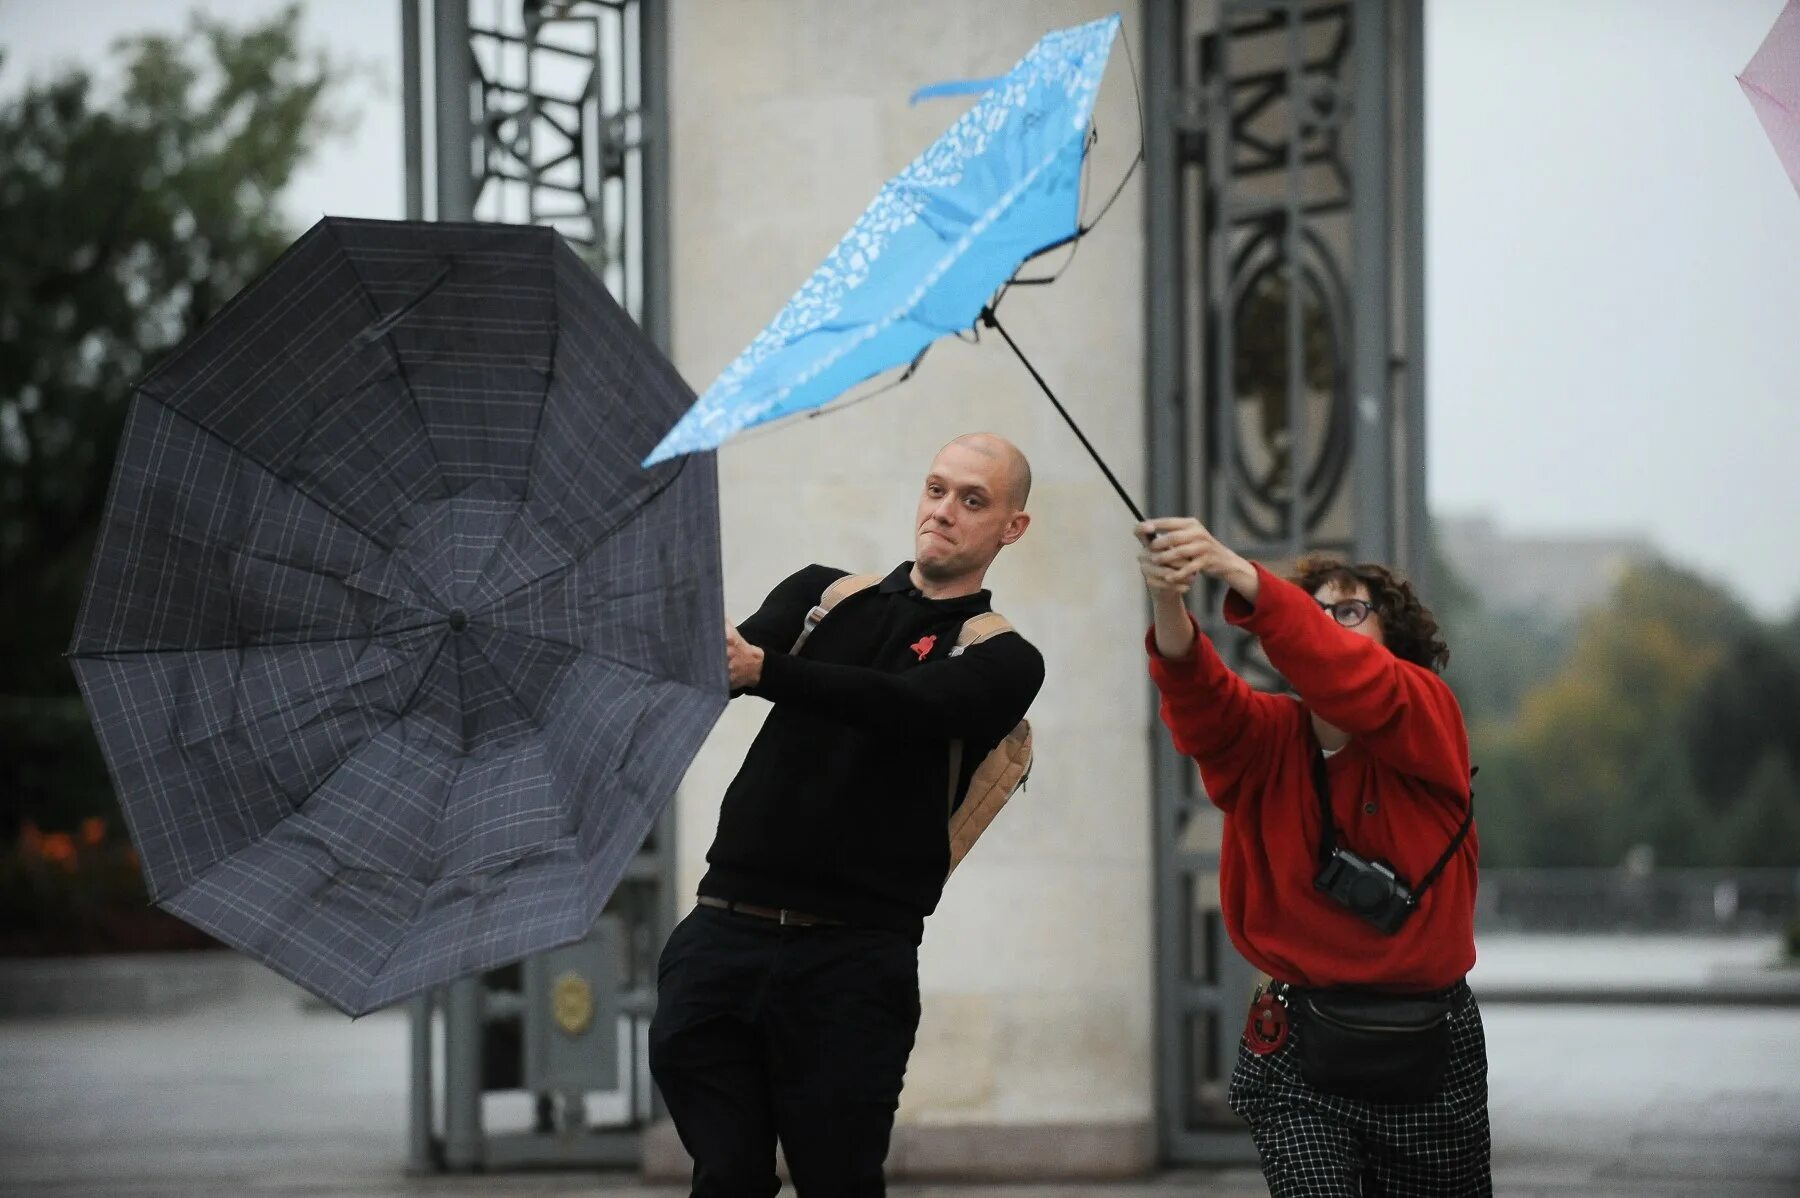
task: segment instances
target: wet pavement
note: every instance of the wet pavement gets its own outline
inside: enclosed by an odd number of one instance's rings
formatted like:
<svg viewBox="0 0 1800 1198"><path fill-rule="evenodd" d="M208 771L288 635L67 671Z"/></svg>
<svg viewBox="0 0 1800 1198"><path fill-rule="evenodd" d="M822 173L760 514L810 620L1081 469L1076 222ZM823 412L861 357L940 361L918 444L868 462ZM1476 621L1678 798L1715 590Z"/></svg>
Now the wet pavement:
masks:
<svg viewBox="0 0 1800 1198"><path fill-rule="evenodd" d="M408 1034L405 1016L388 1012L352 1022L298 1002L296 991L267 976L227 1001L154 1017L37 1018L0 1021L0 1194L89 1198L295 1198L302 1195L427 1198L438 1195L675 1197L686 1187L646 1186L631 1174L551 1173L415 1178L405 1175ZM1487 1005L1497 1194L1525 1195L1800 1195L1800 1007L1506 1003ZM1581 973L1695 979L1756 968L1766 947L1714 945L1698 965L1691 945L1608 942L1585 951L1565 939L1522 938L1485 948L1477 979L1518 986L1537 969L1548 983ZM1016 1198L1073 1198L1077 1195L1262 1195L1255 1171L1180 1172L1125 1184L985 1186L895 1185L898 1198L1001 1194Z"/></svg>

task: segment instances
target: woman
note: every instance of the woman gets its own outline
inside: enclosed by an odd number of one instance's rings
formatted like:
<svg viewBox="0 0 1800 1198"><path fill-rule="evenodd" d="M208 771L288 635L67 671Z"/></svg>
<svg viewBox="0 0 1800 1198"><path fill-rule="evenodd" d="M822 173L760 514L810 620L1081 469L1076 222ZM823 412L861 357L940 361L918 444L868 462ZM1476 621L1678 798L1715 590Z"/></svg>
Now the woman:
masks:
<svg viewBox="0 0 1800 1198"><path fill-rule="evenodd" d="M1437 673L1449 658L1434 619L1407 584L1383 567L1307 558L1288 580L1240 557L1192 518L1163 518L1140 525L1142 573L1153 598L1154 624L1146 643L1163 717L1178 749L1198 762L1207 796L1225 815L1219 880L1223 919L1237 951L1271 978L1252 1003L1228 1097L1251 1126L1272 1195L1490 1195L1485 1049L1479 1011L1463 977L1474 962L1473 923L1477 859L1466 732L1456 699ZM1224 619L1254 635L1296 695L1260 693L1229 669L1187 612L1184 596L1200 574L1227 584Z"/></svg>

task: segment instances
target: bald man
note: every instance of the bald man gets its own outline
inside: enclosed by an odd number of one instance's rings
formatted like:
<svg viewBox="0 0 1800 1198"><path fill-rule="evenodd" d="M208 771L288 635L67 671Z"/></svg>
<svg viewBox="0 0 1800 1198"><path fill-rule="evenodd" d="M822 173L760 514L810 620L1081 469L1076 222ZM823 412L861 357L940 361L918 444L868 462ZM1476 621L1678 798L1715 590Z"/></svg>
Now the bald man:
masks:
<svg viewBox="0 0 1800 1198"><path fill-rule="evenodd" d="M1043 681L1043 658L1022 636L1010 631L955 651L964 622L992 608L983 580L996 555L1029 527L1030 466L1004 437L982 433L959 437L937 454L926 475L915 515L915 554L880 581L844 597L802 638L810 614L845 571L812 564L779 584L756 613L726 635L733 692L767 699L774 705L725 796L696 907L671 934L659 964L658 1004L650 1035L651 1069L694 1165L693 1195L762 1198L776 1193L775 1146L779 1139L800 1196L881 1195L890 1133L919 1017L917 948L950 864L947 822L977 765L1023 717Z"/></svg>

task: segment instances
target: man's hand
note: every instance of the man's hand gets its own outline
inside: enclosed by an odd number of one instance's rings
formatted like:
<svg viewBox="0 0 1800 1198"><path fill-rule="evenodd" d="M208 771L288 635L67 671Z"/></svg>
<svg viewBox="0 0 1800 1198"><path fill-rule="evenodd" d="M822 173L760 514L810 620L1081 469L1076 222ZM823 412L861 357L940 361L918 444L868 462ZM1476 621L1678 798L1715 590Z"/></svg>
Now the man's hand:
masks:
<svg viewBox="0 0 1800 1198"><path fill-rule="evenodd" d="M1184 594L1198 575L1203 574L1224 582L1253 604L1257 598L1258 580L1254 566L1222 543L1196 519L1189 517L1164 517L1145 521L1135 530L1146 548L1140 553L1140 568L1153 594Z"/></svg>
<svg viewBox="0 0 1800 1198"><path fill-rule="evenodd" d="M726 645L730 686L733 691L755 687L760 681L765 654L763 649L753 646L742 637L734 626L726 624Z"/></svg>

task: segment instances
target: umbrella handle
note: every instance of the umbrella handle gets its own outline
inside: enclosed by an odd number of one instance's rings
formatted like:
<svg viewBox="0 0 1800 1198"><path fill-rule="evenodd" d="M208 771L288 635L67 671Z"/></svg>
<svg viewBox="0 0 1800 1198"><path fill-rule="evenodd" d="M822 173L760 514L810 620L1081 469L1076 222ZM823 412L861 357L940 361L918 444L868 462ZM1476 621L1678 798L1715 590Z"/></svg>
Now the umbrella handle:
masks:
<svg viewBox="0 0 1800 1198"><path fill-rule="evenodd" d="M1138 523L1142 524L1146 518L1073 418L1057 398L1041 375L998 321L992 307L983 307L980 317L981 323L997 331L1018 358L1059 413L1068 424Z"/></svg>

